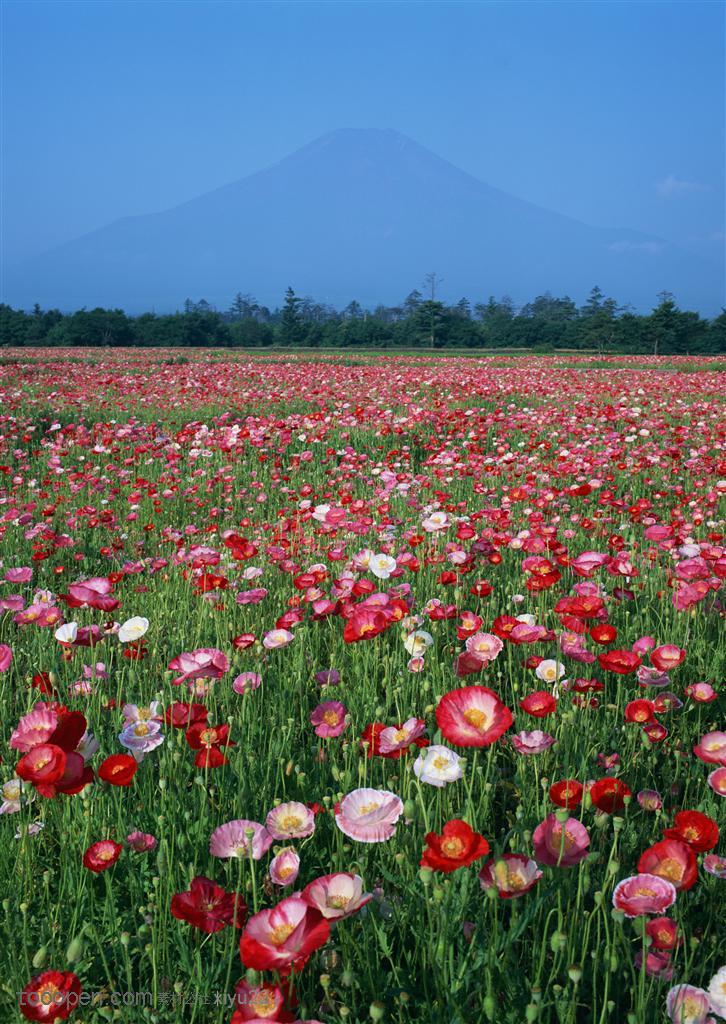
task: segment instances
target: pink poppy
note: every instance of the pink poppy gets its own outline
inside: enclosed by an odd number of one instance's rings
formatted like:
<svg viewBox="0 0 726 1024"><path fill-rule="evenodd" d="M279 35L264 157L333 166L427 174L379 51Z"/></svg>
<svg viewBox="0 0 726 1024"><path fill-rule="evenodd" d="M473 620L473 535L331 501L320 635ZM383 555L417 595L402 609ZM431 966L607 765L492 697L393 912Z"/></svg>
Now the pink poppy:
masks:
<svg viewBox="0 0 726 1024"><path fill-rule="evenodd" d="M175 685L199 679L218 679L229 670L229 661L226 655L216 648L203 648L190 652L184 652L175 657L168 665L169 670L180 673L171 682Z"/></svg>
<svg viewBox="0 0 726 1024"><path fill-rule="evenodd" d="M212 856L223 858L232 858L260 860L273 843L273 838L264 826L256 822L245 819L238 819L226 823L218 827L212 834L210 840L209 851Z"/></svg>
<svg viewBox="0 0 726 1024"><path fill-rule="evenodd" d="M481 686L467 686L451 691L443 696L436 709L436 721L445 739L458 746L471 747L482 747L495 743L512 724L513 720L511 712L491 689Z"/></svg>
<svg viewBox="0 0 726 1024"><path fill-rule="evenodd" d="M294 639L294 635L290 630L277 628L267 632L263 638L263 646L268 650L273 650L287 647Z"/></svg>
<svg viewBox="0 0 726 1024"><path fill-rule="evenodd" d="M715 770L708 775L707 781L712 790L718 795L723 797L726 796L726 767L722 767Z"/></svg>
<svg viewBox="0 0 726 1024"><path fill-rule="evenodd" d="M538 867L536 862L524 855L507 853L497 859L493 859L485 863L478 876L483 889L496 888L500 899L511 899L523 895L531 889L542 876L542 871Z"/></svg>
<svg viewBox="0 0 726 1024"><path fill-rule="evenodd" d="M334 738L340 736L346 727L345 717L347 708L339 701L326 701L319 704L310 715L310 721L314 726L315 735L324 738Z"/></svg>
<svg viewBox="0 0 726 1024"><path fill-rule="evenodd" d="M304 838L313 834L315 827L315 815L305 804L295 801L281 803L267 814L265 826L269 834L275 839L285 839Z"/></svg>
<svg viewBox="0 0 726 1024"><path fill-rule="evenodd" d="M726 879L726 858L715 854L708 854L703 861L703 868L710 874L720 879Z"/></svg>
<svg viewBox="0 0 726 1024"><path fill-rule="evenodd" d="M425 723L422 719L411 717L399 727L391 726L382 729L378 736L378 748L381 754L389 754L401 750L405 750L423 734L426 728Z"/></svg>
<svg viewBox="0 0 726 1024"><path fill-rule="evenodd" d="M533 834L533 841L535 856L538 862L550 866L569 867L574 866L587 856L591 839L586 828L577 818L568 818L564 823L559 821L555 814L551 814L537 826Z"/></svg>
<svg viewBox="0 0 726 1024"><path fill-rule="evenodd" d="M726 732L715 731L706 734L702 736L698 744L693 747L693 753L701 760L706 763L718 765L722 767L726 767Z"/></svg>
<svg viewBox="0 0 726 1024"><path fill-rule="evenodd" d="M130 848L139 853L152 851L157 846L157 840L153 835L136 831L132 831L126 838L126 842Z"/></svg>
<svg viewBox="0 0 726 1024"><path fill-rule="evenodd" d="M252 691L256 689L261 685L262 679L261 674L249 671L240 674L235 678L232 684L232 690L236 693L241 695Z"/></svg>
<svg viewBox="0 0 726 1024"><path fill-rule="evenodd" d="M7 671L11 664L13 659L12 649L6 644L0 644L0 672L4 672Z"/></svg>
<svg viewBox="0 0 726 1024"><path fill-rule="evenodd" d="M318 911L296 895L284 899L273 908L261 911L249 918L240 942L240 956L244 966L258 970L276 970L283 976L293 969L298 971L302 969L312 953L327 941L330 931L329 923Z"/></svg>
<svg viewBox="0 0 726 1024"><path fill-rule="evenodd" d="M29 567L18 567L8 569L5 574L5 580L10 583L17 584L29 582L32 578L33 570Z"/></svg>
<svg viewBox="0 0 726 1024"><path fill-rule="evenodd" d="M523 731L518 734L511 737L512 744L518 753L524 755L531 755L541 753L550 748L555 743L555 738L549 734L540 730L535 730L531 731Z"/></svg>
<svg viewBox="0 0 726 1024"><path fill-rule="evenodd" d="M686 984L680 984L670 989L666 998L666 1010L673 1024L706 1024L710 1009L710 1001L708 993L702 989Z"/></svg>
<svg viewBox="0 0 726 1024"><path fill-rule="evenodd" d="M503 643L501 639L493 634L485 633L478 633L468 637L465 643L466 651L474 656L484 663L487 664L495 659L503 649Z"/></svg>
<svg viewBox="0 0 726 1024"><path fill-rule="evenodd" d="M662 672L670 672L683 662L686 656L686 651L674 645L669 644L660 646L651 652L650 659L653 665Z"/></svg>
<svg viewBox="0 0 726 1024"><path fill-rule="evenodd" d="M269 868L270 879L276 885L281 886L285 886L293 884L297 878L300 868L300 858L296 851L291 847L287 847L282 850L270 861Z"/></svg>
<svg viewBox="0 0 726 1024"><path fill-rule="evenodd" d="M319 877L305 887L301 895L304 900L317 909L326 919L340 919L350 916L371 900L373 895L364 892L363 880L356 874L340 872Z"/></svg>
<svg viewBox="0 0 726 1024"><path fill-rule="evenodd" d="M336 815L336 824L344 834L360 842L375 843L388 840L395 834L397 822L403 811L403 803L399 797L390 791L360 788L346 795L341 802L339 811Z"/></svg>
<svg viewBox="0 0 726 1024"><path fill-rule="evenodd" d="M28 713L19 720L18 725L11 735L10 747L27 753L37 745L47 743L59 723L56 713L39 703Z"/></svg>
<svg viewBox="0 0 726 1024"><path fill-rule="evenodd" d="M676 890L673 884L667 880L658 876L645 873L641 873L622 880L615 888L612 899L615 909L622 911L628 919L648 914L663 914L676 900Z"/></svg>

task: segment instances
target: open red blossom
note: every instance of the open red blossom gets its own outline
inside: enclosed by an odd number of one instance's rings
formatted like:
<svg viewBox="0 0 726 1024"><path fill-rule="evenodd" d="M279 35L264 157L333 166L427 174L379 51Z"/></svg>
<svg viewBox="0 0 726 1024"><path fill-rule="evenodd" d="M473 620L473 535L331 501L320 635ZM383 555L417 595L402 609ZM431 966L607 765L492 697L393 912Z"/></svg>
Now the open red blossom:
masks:
<svg viewBox="0 0 726 1024"><path fill-rule="evenodd" d="M677 890L687 891L696 883L698 871L696 856L691 846L679 839L667 838L655 844L643 852L638 862L638 873L654 874L671 882Z"/></svg>
<svg viewBox="0 0 726 1024"><path fill-rule="evenodd" d="M166 724L170 725L175 728L185 728L198 723L207 721L208 712L204 705L197 703L186 704L179 702L174 702L166 709L164 717Z"/></svg>
<svg viewBox="0 0 726 1024"><path fill-rule="evenodd" d="M599 624L591 628L589 632L590 637L597 643L603 645L607 645L613 642L617 636L617 629L609 623Z"/></svg>
<svg viewBox="0 0 726 1024"><path fill-rule="evenodd" d="M683 810L676 813L673 827L664 830L663 834L665 838L681 840L686 843L697 853L706 852L715 848L719 839L719 829L715 821L703 813L693 810Z"/></svg>
<svg viewBox="0 0 726 1024"><path fill-rule="evenodd" d="M238 894L227 892L211 880L203 876L197 876L192 880L189 891L173 895L171 902L171 913L176 918L187 922L196 928L207 933L218 932L228 925L239 928L243 925L248 907Z"/></svg>
<svg viewBox="0 0 726 1024"><path fill-rule="evenodd" d="M565 808L575 808L581 803L584 787L578 780L568 779L553 784L549 790L549 797L555 805Z"/></svg>
<svg viewBox="0 0 726 1024"><path fill-rule="evenodd" d="M522 699L519 703L521 708L526 712L536 718L542 718L554 712L557 706L557 702L551 693L544 691L537 691Z"/></svg>
<svg viewBox="0 0 726 1024"><path fill-rule="evenodd" d="M596 808L611 815L625 806L625 799L632 797L632 791L621 779L606 777L598 780L590 787L589 794L593 804Z"/></svg>
<svg viewBox="0 0 726 1024"><path fill-rule="evenodd" d="M486 839L474 830L463 820L453 819L445 824L441 834L430 832L425 837L426 846L420 861L421 866L448 873L469 865L487 854L490 848Z"/></svg>
<svg viewBox="0 0 726 1024"><path fill-rule="evenodd" d="M130 785L138 768L138 764L134 757L126 754L115 754L105 759L98 768L98 777L104 781L112 785L125 787Z"/></svg>
<svg viewBox="0 0 726 1024"><path fill-rule="evenodd" d="M645 699L636 699L628 703L625 708L624 718L626 722L644 724L649 722L653 719L654 711L654 703Z"/></svg>
<svg viewBox="0 0 726 1024"><path fill-rule="evenodd" d="M122 845L110 839L97 841L87 848L83 856L83 865L89 870L94 873L100 873L111 867L118 859L122 851Z"/></svg>
<svg viewBox="0 0 726 1024"><path fill-rule="evenodd" d="M16 773L18 777L36 786L41 785L52 785L61 779L66 769L66 752L59 746L49 743L43 743L34 747L19 760L16 767Z"/></svg>
<svg viewBox="0 0 726 1024"><path fill-rule="evenodd" d="M229 737L229 724L213 726L205 722L199 722L187 729L185 736L190 747L198 752L195 759L195 766L209 768L221 766L227 763L227 759L221 751L221 747L232 747L236 745Z"/></svg>
<svg viewBox="0 0 726 1024"><path fill-rule="evenodd" d="M642 664L641 659L633 652L629 650L612 650L598 655L598 662L603 669L609 671L622 675L626 675L635 672Z"/></svg>
<svg viewBox="0 0 726 1024"><path fill-rule="evenodd" d="M74 973L49 970L32 977L19 996L19 1008L22 1015L29 1021L44 1021L65 1020L78 1005L82 990L80 980Z"/></svg>

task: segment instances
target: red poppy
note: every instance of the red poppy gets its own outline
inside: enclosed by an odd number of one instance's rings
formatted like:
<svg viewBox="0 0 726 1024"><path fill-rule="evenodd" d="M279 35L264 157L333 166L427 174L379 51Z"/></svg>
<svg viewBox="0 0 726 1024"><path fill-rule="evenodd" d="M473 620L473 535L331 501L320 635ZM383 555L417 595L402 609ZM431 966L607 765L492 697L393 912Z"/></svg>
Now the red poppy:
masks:
<svg viewBox="0 0 726 1024"><path fill-rule="evenodd" d="M679 839L667 838L655 844L643 852L638 862L638 873L654 874L671 882L677 890L687 891L696 883L698 870L696 856L691 846Z"/></svg>
<svg viewBox="0 0 726 1024"><path fill-rule="evenodd" d="M628 703L625 708L624 716L626 722L644 724L652 720L654 713L654 703L645 699L636 699Z"/></svg>
<svg viewBox="0 0 726 1024"><path fill-rule="evenodd" d="M138 768L138 764L132 755L122 754L108 756L98 768L98 777L112 785L125 787L130 785Z"/></svg>
<svg viewBox="0 0 726 1024"><path fill-rule="evenodd" d="M629 650L612 650L598 655L598 661L600 665L604 670L611 671L617 674L626 675L635 672L642 664L641 659L633 652Z"/></svg>
<svg viewBox="0 0 726 1024"><path fill-rule="evenodd" d="M543 718L552 713L556 710L557 702L550 692L544 691L537 691L522 699L519 703L521 708L526 712L536 718Z"/></svg>
<svg viewBox="0 0 726 1024"><path fill-rule="evenodd" d="M206 722L198 722L187 729L185 736L190 747L198 752L195 758L195 766L209 768L216 767L226 764L227 760L219 748L236 746L236 743L229 739L229 725L225 724L217 726L213 726Z"/></svg>
<svg viewBox="0 0 726 1024"><path fill-rule="evenodd" d="M625 799L632 797L632 791L622 780L609 777L598 779L590 788L589 793L593 805L598 809L609 814L622 810L625 805Z"/></svg>
<svg viewBox="0 0 726 1024"><path fill-rule="evenodd" d="M549 796L552 802L561 807L566 808L575 808L581 803L584 787L578 780L568 779L553 784L549 790Z"/></svg>
<svg viewBox="0 0 726 1024"><path fill-rule="evenodd" d="M617 636L617 629L610 624L604 623L592 627L589 632L591 638L597 643L603 645L607 645L613 642Z"/></svg>
<svg viewBox="0 0 726 1024"><path fill-rule="evenodd" d="M346 643L351 643L373 638L383 632L389 624L389 619L380 609L369 607L357 608L346 622L343 633L343 638Z"/></svg>
<svg viewBox="0 0 726 1024"><path fill-rule="evenodd" d="M474 830L463 820L453 819L445 824L441 834L430 832L425 837L426 848L423 852L420 865L431 869L448 873L469 865L487 854L490 848L486 839Z"/></svg>
<svg viewBox="0 0 726 1024"><path fill-rule="evenodd" d="M61 779L66 769L66 752L56 744L44 743L34 747L19 760L16 767L16 774L23 780L29 782L35 786L42 785L53 785Z"/></svg>
<svg viewBox="0 0 726 1024"><path fill-rule="evenodd" d="M109 839L98 841L87 848L83 856L83 866L94 873L101 873L111 867L118 859L122 851L122 845Z"/></svg>
<svg viewBox="0 0 726 1024"><path fill-rule="evenodd" d="M208 712L204 705L197 703L186 704L179 702L174 702L166 709L164 717L166 724L170 725L175 728L186 728L197 723L207 721Z"/></svg>
<svg viewBox="0 0 726 1024"><path fill-rule="evenodd" d="M82 990L80 981L74 973L49 970L31 978L20 995L19 1008L22 1015L27 1019L33 1021L44 1021L65 1020L79 1002Z"/></svg>
<svg viewBox="0 0 726 1024"><path fill-rule="evenodd" d="M647 935L651 940L653 949L666 950L670 951L676 949L681 942L676 922L667 917L658 917L648 921L645 930Z"/></svg>
<svg viewBox="0 0 726 1024"><path fill-rule="evenodd" d="M187 922L196 928L207 933L218 932L228 925L239 928L244 922L247 911L246 905L239 894L229 893L205 876L197 876L192 880L189 891L173 895L171 902L171 913L176 918Z"/></svg>
<svg viewBox="0 0 726 1024"><path fill-rule="evenodd" d="M667 838L680 840L686 843L697 853L703 853L715 848L719 839L719 830L715 821L703 813L693 810L683 810L676 813L673 827L664 830L663 835Z"/></svg>

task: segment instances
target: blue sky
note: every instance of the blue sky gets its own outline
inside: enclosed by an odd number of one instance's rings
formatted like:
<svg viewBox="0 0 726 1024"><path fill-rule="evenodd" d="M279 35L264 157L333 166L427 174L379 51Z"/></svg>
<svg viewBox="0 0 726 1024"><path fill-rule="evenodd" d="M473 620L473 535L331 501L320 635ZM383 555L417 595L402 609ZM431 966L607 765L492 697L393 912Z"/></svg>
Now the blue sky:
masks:
<svg viewBox="0 0 726 1024"><path fill-rule="evenodd" d="M3 0L2 9L2 240L4 257L11 263L123 216L160 210L263 168L323 133L339 127L389 127L404 133L483 180L523 198L596 225L639 229L717 256L724 246L724 4L716 2L540 3L408 3L22 2Z"/></svg>

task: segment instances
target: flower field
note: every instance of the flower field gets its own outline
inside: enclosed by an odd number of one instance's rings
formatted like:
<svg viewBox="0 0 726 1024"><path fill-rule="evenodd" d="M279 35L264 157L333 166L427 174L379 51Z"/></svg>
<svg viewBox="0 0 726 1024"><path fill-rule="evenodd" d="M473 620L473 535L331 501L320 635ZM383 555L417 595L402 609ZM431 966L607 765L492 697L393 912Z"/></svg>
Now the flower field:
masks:
<svg viewBox="0 0 726 1024"><path fill-rule="evenodd" d="M643 1024L715 1024L726 1017L726 849L719 835L726 793L726 733L723 721L726 450L726 362L674 357L334 355L153 350L4 350L0 359L0 875L2 898L0 1020L233 1024L249 1021L420 1024Z"/></svg>

